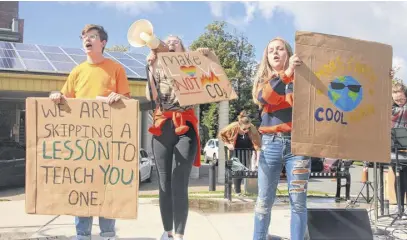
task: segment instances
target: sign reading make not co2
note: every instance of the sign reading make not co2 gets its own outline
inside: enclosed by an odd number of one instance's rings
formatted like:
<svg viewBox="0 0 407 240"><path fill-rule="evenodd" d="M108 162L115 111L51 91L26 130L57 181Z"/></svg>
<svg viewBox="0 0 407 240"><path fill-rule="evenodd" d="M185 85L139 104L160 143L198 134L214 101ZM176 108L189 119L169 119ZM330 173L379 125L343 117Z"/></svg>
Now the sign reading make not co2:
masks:
<svg viewBox="0 0 407 240"><path fill-rule="evenodd" d="M181 106L200 104L232 100L238 98L222 67L216 62L210 59L214 59L217 57L210 51L207 57L198 52L182 52L176 53L172 52L170 53L158 53L158 65L165 71L166 75L174 79L173 88Z"/></svg>

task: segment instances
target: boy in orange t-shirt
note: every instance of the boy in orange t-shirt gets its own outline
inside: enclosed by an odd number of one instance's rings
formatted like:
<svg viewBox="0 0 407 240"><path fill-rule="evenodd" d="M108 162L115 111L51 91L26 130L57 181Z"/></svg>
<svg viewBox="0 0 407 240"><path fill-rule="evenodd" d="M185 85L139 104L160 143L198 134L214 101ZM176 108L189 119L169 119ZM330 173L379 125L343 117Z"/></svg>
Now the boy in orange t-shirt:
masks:
<svg viewBox="0 0 407 240"><path fill-rule="evenodd" d="M69 98L94 99L99 96L107 97L106 101L111 104L122 99L128 99L130 95L129 83L124 69L120 64L108 59L104 58L103 53L108 37L107 33L102 26L94 25L86 25L81 34L82 43L87 55L87 61L74 68L71 72L65 84L60 92L51 92L50 97L55 103L59 103L61 99L65 97ZM75 217L75 222L77 235L75 239L82 240L90 240L93 217ZM115 220L99 217L100 235L105 240L115 240Z"/></svg>

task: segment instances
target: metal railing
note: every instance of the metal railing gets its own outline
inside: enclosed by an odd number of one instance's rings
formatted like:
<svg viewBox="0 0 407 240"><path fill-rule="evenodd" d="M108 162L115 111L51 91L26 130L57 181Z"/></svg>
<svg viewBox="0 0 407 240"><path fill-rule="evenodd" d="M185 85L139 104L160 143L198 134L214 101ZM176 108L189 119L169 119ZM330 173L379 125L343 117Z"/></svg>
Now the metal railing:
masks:
<svg viewBox="0 0 407 240"><path fill-rule="evenodd" d="M253 149L236 149L231 151L225 147L225 184L224 197L230 201L232 200L232 185L233 179L238 178L258 178L258 171L251 169L252 163L252 156L255 150ZM337 178L337 186L335 198L336 202L340 200L340 196L341 188L345 187L345 192L346 200L350 200L350 186L351 178L348 165L344 165L342 161L340 161L337 168L335 172L310 172L310 178ZM247 169L237 170L232 169L233 165L233 158L237 158L242 165ZM344 185L341 184L341 179L346 179L346 184ZM214 180L212 184L216 185ZM210 175L209 175L211 180L211 173ZM213 176L213 181L215 178Z"/></svg>

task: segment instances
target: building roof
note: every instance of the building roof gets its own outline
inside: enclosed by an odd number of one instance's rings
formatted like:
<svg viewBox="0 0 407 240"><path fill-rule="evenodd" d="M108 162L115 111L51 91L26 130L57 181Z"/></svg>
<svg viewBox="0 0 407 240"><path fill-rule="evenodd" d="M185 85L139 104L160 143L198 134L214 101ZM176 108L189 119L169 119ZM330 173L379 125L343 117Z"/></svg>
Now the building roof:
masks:
<svg viewBox="0 0 407 240"><path fill-rule="evenodd" d="M7 42L0 41L0 71L12 71L49 74L69 74L74 67L86 60L86 54L82 48L71 48L55 46L49 46L34 44ZM146 68L145 70L146 55L142 53L128 52L105 52L104 56L117 62L123 65L129 79L135 79L146 80Z"/></svg>

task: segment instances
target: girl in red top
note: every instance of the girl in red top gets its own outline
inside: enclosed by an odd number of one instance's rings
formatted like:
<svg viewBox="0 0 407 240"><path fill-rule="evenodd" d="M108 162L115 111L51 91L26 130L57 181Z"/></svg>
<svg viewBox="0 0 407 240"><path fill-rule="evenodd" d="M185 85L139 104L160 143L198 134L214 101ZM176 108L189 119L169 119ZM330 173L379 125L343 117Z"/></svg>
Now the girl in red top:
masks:
<svg viewBox="0 0 407 240"><path fill-rule="evenodd" d="M193 165L199 167L200 165L200 150L198 126L198 120L195 114L194 106L180 106L179 102L174 92L172 77L167 75L159 65L153 65L157 58L155 52L151 52L148 58L149 65L149 83L146 89L146 97L155 101L157 107L154 111L154 124L149 128L149 132L153 134L153 138L152 147L157 167L159 183L159 201L162 220L165 232L161 235L161 240L182 240L184 233L188 215L188 187L191 170ZM170 36L164 41L171 52L185 52L185 49L180 39L175 36ZM198 49L197 51L206 56L215 56L207 49ZM174 155L176 164L173 171L173 157ZM175 236L173 236L173 226L175 226Z"/></svg>

